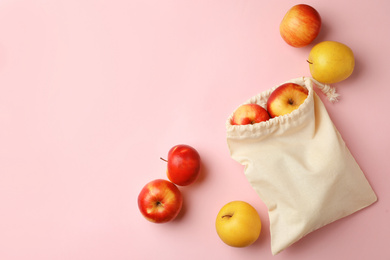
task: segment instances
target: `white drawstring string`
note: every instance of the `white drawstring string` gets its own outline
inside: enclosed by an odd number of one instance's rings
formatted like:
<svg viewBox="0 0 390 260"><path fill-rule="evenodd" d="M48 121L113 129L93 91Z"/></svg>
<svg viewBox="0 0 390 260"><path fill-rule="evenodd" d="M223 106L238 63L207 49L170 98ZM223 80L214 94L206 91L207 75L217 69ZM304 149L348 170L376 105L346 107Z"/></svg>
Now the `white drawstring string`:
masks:
<svg viewBox="0 0 390 260"><path fill-rule="evenodd" d="M330 102L334 103L338 101L340 95L337 93L336 92L336 88L334 87L329 86L331 85L321 83L316 80L312 78L306 78L309 79L314 83L316 87L322 91L327 97Z"/></svg>

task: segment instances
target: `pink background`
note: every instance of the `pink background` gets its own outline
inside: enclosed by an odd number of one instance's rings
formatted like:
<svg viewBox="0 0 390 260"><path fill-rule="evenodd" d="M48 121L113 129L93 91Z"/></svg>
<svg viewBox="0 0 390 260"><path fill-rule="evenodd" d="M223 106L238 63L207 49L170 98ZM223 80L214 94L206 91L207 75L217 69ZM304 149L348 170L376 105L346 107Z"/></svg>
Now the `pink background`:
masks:
<svg viewBox="0 0 390 260"><path fill-rule="evenodd" d="M214 1L76 0L6 0L0 2L0 260L168 259L390 259L389 241L390 237L390 177L389 102L390 2L385 0L361 1L306 1L318 10L323 20L323 29L314 43L299 50L289 46L279 36L279 24L286 11L299 1L218 0ZM230 158L226 142L225 121L234 108L252 96L292 78L311 75L306 60L312 45L324 40L337 40L353 48L356 59L356 69L348 80L334 85L342 97L339 103L331 104L320 94L332 119L378 196L378 203L312 233L275 257L271 256L268 211L245 178L242 166ZM189 144L197 149L203 161L201 176L193 185L181 188L185 202L183 210L175 221L160 225L150 223L143 218L137 207L137 196L142 187L152 179L165 178L166 164L158 158L165 157L171 147L180 143ZM220 207L233 200L241 200L251 203L258 211L264 224L259 241L247 248L232 248L222 243L215 231L214 222Z"/></svg>

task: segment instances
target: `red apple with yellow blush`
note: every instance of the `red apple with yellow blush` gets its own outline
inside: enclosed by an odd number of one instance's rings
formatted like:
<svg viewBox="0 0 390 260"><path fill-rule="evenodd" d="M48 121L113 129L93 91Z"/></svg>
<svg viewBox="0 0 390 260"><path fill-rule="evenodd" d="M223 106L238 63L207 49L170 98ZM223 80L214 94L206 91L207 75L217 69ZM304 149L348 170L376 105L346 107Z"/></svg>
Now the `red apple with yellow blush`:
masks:
<svg viewBox="0 0 390 260"><path fill-rule="evenodd" d="M148 183L144 186L139 194L138 199L138 206L140 211L145 218L150 221L154 223L165 223L170 221L176 218L180 211L182 207L183 201L183 197L180 191L176 185L169 181L161 179L157 179Z"/></svg>
<svg viewBox="0 0 390 260"><path fill-rule="evenodd" d="M293 83L285 83L275 89L268 98L267 103L267 108L268 112L272 118L288 114L295 110L299 108L299 107L306 99L308 95L308 90L303 86Z"/></svg>
<svg viewBox="0 0 390 260"><path fill-rule="evenodd" d="M287 43L292 46L297 48L306 46L312 42L318 35L321 29L322 22L319 14L316 9L311 6L304 4L299 4L292 7L285 15L281 23L279 28L281 36L285 41Z"/></svg>
<svg viewBox="0 0 390 260"><path fill-rule="evenodd" d="M267 111L261 106L257 104L251 103L249 104L245 104L240 106L234 111L233 116L231 122L232 125L242 125L253 124L258 123L263 121L267 121L270 117Z"/></svg>

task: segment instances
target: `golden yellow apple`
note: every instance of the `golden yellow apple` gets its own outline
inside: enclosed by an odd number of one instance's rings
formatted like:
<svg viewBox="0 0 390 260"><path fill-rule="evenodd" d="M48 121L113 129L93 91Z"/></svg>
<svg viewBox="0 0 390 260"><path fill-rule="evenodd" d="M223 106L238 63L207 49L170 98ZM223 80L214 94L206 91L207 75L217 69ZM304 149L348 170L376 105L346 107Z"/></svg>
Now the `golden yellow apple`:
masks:
<svg viewBox="0 0 390 260"><path fill-rule="evenodd" d="M308 61L310 69L311 74L314 79L322 83L329 84L339 82L348 78L352 73L354 69L355 63L354 55L352 51L349 47L344 44L338 42L332 41L323 41L314 46L311 50L309 54Z"/></svg>
<svg viewBox="0 0 390 260"><path fill-rule="evenodd" d="M261 221L259 216L255 208L248 203L241 201L232 201L223 206L219 212L216 219L216 230L218 235L224 243L230 246L235 247L245 247L250 245L254 243L258 238L260 234L261 230Z"/></svg>

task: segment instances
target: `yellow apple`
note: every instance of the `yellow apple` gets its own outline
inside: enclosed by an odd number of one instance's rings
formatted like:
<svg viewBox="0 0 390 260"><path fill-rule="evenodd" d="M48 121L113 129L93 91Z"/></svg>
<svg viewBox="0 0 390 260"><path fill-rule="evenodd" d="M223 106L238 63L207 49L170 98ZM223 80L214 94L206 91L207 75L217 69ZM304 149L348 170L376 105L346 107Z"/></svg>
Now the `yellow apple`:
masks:
<svg viewBox="0 0 390 260"><path fill-rule="evenodd" d="M250 245L254 243L258 238L260 234L261 230L261 221L259 216L255 208L248 203L241 201L232 201L223 206L219 212L216 219L216 230L218 235L224 243L230 246L235 247L245 247Z"/></svg>
<svg viewBox="0 0 390 260"><path fill-rule="evenodd" d="M355 63L354 55L351 49L347 46L341 43L333 41L325 41L319 43L312 48L309 54L308 62L309 64L311 74L314 79L322 83L331 84L339 82L348 78L352 73L354 69Z"/></svg>

